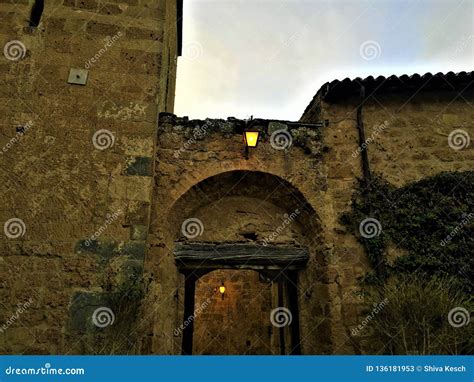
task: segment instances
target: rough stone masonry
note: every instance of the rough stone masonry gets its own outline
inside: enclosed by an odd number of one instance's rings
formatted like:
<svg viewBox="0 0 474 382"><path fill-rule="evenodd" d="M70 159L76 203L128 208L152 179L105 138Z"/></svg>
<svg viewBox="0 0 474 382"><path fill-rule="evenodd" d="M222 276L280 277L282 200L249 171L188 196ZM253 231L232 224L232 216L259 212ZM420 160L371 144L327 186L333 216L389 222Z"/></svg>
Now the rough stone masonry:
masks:
<svg viewBox="0 0 474 382"><path fill-rule="evenodd" d="M46 3L38 27L28 26L32 1L0 1L0 31L4 52L0 65L3 85L0 89L1 221L4 231L0 238L0 325L10 323L0 334L0 353L48 354L95 353L94 340L121 323L120 313L105 310L112 324L103 329L96 310L108 308L130 275L142 274L148 285L134 326L119 341L134 339L130 352L145 354L180 354L183 339L175 330L183 324L185 281L174 259L175 242L193 242L182 234L182 223L193 217L204 226L196 241L211 243L242 243L261 245L270 239L275 246L305 246L309 252L309 262L298 275L299 328L302 354L372 353L376 345L368 332L353 336L351 330L362 321L364 305L354 292L358 289L357 278L371 269L363 248L339 221L340 214L349 209L358 180L368 173L380 173L396 187L444 171L472 170L474 155L468 139L473 136L473 73L445 74L336 81L321 88L298 121L254 120L254 127L261 131L260 143L245 159L242 133L248 122L236 119L200 121L172 115L179 39L180 11L175 0L147 1L57 0ZM228 292L241 293L241 301L224 300L233 313L248 307L247 327L239 323L242 335L224 339L227 347L205 349L205 322L213 333L219 328L214 324L222 315L222 306L197 317L195 352L277 352L274 333L269 333L268 312L275 302L263 279L261 300L255 300L257 273L248 270L237 275ZM227 271L206 276L197 285L198 296L205 296ZM70 83L71 69L88 70L85 85ZM289 225L283 222L299 211ZM260 307L242 301L260 301ZM453 139L453 133L465 140Z"/></svg>

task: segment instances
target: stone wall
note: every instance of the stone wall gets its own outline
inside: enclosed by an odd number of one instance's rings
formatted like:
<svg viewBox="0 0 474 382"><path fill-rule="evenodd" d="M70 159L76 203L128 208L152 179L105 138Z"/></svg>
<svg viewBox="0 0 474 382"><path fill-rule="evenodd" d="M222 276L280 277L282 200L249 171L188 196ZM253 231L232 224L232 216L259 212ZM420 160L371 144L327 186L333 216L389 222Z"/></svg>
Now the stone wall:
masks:
<svg viewBox="0 0 474 382"><path fill-rule="evenodd" d="M397 186L402 186L410 182L445 171L463 171L472 169L474 156L471 146L467 144L474 133L474 112L471 106L474 95L473 88L468 86L462 91L455 91L405 92L370 96L364 101L362 112L370 170L374 173L382 174L388 181ZM344 134L356 132L346 143L357 146L350 156L341 156L337 158L341 164L361 162L361 153L356 124L356 110L361 100L357 98L350 98L340 102L328 103L320 99L315 99L300 120L304 122L325 119L329 120L333 129Z"/></svg>
<svg viewBox="0 0 474 382"><path fill-rule="evenodd" d="M316 96L301 118L301 122L312 122L320 120L328 120L329 125L324 143L330 148L325 159L332 167L333 174L346 174L332 180L328 178L329 185L326 195L336 208L326 221L331 223L333 232L338 232L331 238L330 243L342 264L355 253L355 248L343 244L347 240L352 241L352 233L346 233L346 228L338 220L338 216L350 209L350 203L355 191L351 170L357 168L362 179L362 148L366 148L368 155L368 163L371 173L382 177L397 187L446 171L461 171L472 170L474 163L474 154L469 141L474 135L474 112L471 105L474 99L474 92L468 86L458 91L401 91L391 94L377 94L369 96L362 104L362 119L365 132L365 142L360 142L357 126L357 108L361 103L360 98L350 97L341 101L329 103ZM353 304L353 298L347 299L348 294L344 292L341 299L341 309L343 313L345 325L352 331L371 311L361 310L360 304ZM383 344L376 343L370 336L370 326L351 337L356 350L365 353L383 352ZM388 256L393 258L407 253L393 242L388 251ZM340 278L344 290L353 283L345 284L345 277ZM336 273L341 274L340 267Z"/></svg>
<svg viewBox="0 0 474 382"><path fill-rule="evenodd" d="M0 330L0 353L90 353L96 351L83 343L77 332L90 327L93 310L107 303L101 297L106 292L114 290L123 275L142 268L151 197L157 117L160 111L172 111L176 65L176 1L167 0L131 0L126 2L110 0L63 0L47 1L38 28L27 27L33 1L0 1L0 39L4 53L0 61L2 84L0 91L0 175L2 204L0 220L6 232L0 236L0 324L9 323ZM68 83L70 69L88 69L85 86ZM18 306L31 301L18 317Z"/></svg>
<svg viewBox="0 0 474 382"><path fill-rule="evenodd" d="M383 111L376 102L371 102L364 106L364 120L367 138L376 133L375 144L369 146L368 152L371 171L382 174L388 181L397 186L445 171L462 171L471 170L474 166L474 153L471 146L462 148L466 132L469 137L474 137L474 111L471 105L474 98L474 92L467 92L461 96L455 91L435 94L423 94L413 99L407 104L403 105L404 97L398 100L393 97L377 97L384 106ZM460 130L464 132L455 133Z"/></svg>

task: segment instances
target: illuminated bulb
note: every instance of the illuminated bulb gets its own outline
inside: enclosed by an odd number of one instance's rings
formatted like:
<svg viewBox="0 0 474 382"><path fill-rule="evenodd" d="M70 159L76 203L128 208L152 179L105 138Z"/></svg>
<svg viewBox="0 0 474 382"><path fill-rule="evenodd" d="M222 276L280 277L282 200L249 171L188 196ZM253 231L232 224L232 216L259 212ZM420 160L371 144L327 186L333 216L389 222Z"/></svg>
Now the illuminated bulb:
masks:
<svg viewBox="0 0 474 382"><path fill-rule="evenodd" d="M256 147L258 142L259 135L259 131L245 131L245 142L247 147Z"/></svg>
<svg viewBox="0 0 474 382"><path fill-rule="evenodd" d="M219 288L219 292L222 294L224 294L226 289L224 285L221 285Z"/></svg>

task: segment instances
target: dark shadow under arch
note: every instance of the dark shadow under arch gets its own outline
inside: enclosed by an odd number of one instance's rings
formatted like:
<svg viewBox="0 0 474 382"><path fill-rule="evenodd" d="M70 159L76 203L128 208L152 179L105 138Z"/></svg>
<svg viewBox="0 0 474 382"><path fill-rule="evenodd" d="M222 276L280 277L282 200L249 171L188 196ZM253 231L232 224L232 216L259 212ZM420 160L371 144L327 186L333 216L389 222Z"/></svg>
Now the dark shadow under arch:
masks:
<svg viewBox="0 0 474 382"><path fill-rule="evenodd" d="M236 196L252 197L269 202L289 212L297 210L301 212L296 220L313 232L318 232L320 227L319 219L315 211L300 191L288 181L276 175L259 171L235 170L218 174L205 179L190 188L174 203L167 217L173 237L177 240L182 221L193 214L200 207L222 200L227 197Z"/></svg>

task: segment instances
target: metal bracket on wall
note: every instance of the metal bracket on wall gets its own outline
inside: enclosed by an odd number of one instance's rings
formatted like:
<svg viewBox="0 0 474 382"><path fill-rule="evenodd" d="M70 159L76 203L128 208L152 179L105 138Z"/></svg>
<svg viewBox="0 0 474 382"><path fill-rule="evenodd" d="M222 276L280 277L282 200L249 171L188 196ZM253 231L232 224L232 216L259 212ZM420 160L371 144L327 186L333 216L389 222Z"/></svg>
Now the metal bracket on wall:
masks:
<svg viewBox="0 0 474 382"><path fill-rule="evenodd" d="M68 82L68 83L73 84L81 85L85 85L87 81L88 74L88 70L84 69L79 69L71 68L69 73Z"/></svg>

